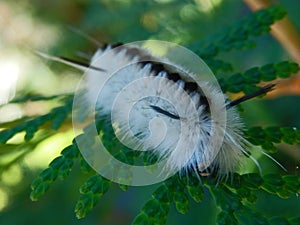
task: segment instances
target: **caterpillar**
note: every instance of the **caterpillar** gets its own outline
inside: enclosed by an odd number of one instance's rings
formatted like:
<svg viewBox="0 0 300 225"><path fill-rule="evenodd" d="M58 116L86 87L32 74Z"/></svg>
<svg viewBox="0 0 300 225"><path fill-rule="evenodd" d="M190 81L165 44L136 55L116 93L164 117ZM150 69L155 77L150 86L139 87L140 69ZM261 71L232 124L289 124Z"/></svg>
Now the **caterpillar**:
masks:
<svg viewBox="0 0 300 225"><path fill-rule="evenodd" d="M156 56L149 50L138 44L124 44L118 43L111 45L105 45L99 48L92 57L90 63L86 64L62 57L54 57L39 52L42 56L65 63L85 71L86 92L85 97L99 115L111 116L111 122L117 138L125 145L135 150L150 151L160 159L165 159L164 169L167 174L174 174L174 172L194 172L198 175L214 174L219 178L226 177L239 168L245 157L250 157L260 169L258 162L246 150L250 145L243 136L244 126L236 107L238 104L273 90L274 84L267 85L253 93L231 101L227 97L219 88L202 79L196 81L201 75L190 70L181 63L175 62L167 58ZM178 61L184 61L184 57Z"/></svg>

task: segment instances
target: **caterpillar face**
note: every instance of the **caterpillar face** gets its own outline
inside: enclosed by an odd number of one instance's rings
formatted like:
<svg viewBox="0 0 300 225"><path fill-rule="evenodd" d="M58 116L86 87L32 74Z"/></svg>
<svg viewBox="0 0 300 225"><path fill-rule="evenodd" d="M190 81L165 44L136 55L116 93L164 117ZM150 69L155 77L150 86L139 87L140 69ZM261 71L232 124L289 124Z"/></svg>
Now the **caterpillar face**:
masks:
<svg viewBox="0 0 300 225"><path fill-rule="evenodd" d="M124 144L135 150L151 151L161 159L166 159L165 171L182 171L193 170L197 172L215 171L221 174L228 174L237 168L243 155L245 142L241 135L243 126L237 113L233 107L226 107L223 93L217 88L205 81L196 82L193 77L202 75L191 72L182 66L175 63L166 58L162 59L154 56L146 49L134 45L107 45L95 53L91 61L91 68L101 68L101 70L91 69L86 72L87 97L92 103L96 98L96 111L101 115L111 115L112 123L117 137ZM225 118L219 115L224 114Z"/></svg>

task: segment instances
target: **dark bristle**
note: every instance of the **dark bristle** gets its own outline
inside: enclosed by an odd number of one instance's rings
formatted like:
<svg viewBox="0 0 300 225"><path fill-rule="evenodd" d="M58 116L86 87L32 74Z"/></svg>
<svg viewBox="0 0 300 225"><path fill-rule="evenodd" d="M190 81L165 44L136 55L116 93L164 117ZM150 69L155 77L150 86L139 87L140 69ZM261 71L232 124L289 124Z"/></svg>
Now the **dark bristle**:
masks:
<svg viewBox="0 0 300 225"><path fill-rule="evenodd" d="M207 98L205 96L201 95L200 100L201 105L204 105L209 106L209 102Z"/></svg>
<svg viewBox="0 0 300 225"><path fill-rule="evenodd" d="M142 65L142 67L143 67L147 65L147 64L151 64L151 61L150 61L144 60L146 61L142 61L138 63Z"/></svg>
<svg viewBox="0 0 300 225"><path fill-rule="evenodd" d="M191 93L191 92L196 91L198 87L197 83L193 82L186 82L184 88L185 90Z"/></svg>
<svg viewBox="0 0 300 225"><path fill-rule="evenodd" d="M250 94L242 96L242 97L228 103L226 106L227 109L239 104L250 99L254 98L271 91L274 89L275 85L276 84L270 84L268 85L267 85L263 87L259 90Z"/></svg>
<svg viewBox="0 0 300 225"><path fill-rule="evenodd" d="M173 119L180 120L180 117L177 115L171 113L157 106L151 105L150 106L151 108L157 112L169 117Z"/></svg>
<svg viewBox="0 0 300 225"><path fill-rule="evenodd" d="M152 63L151 68L152 72L153 71L157 74L160 72L165 70L164 66L161 64L156 63Z"/></svg>
<svg viewBox="0 0 300 225"><path fill-rule="evenodd" d="M112 43L111 48L115 48L123 45L123 43L119 42L113 44Z"/></svg>
<svg viewBox="0 0 300 225"><path fill-rule="evenodd" d="M180 75L177 73L168 73L167 75L168 79L172 80L172 81L176 82L181 79Z"/></svg>
<svg viewBox="0 0 300 225"><path fill-rule="evenodd" d="M204 110L206 113L210 113L210 108L208 99L203 95L200 96L199 105L206 107L204 109Z"/></svg>
<svg viewBox="0 0 300 225"><path fill-rule="evenodd" d="M105 45L104 43L102 49L104 50L109 46L106 42Z"/></svg>
<svg viewBox="0 0 300 225"><path fill-rule="evenodd" d="M164 71L165 71L165 69L163 65L158 63L154 63L151 61L146 60L146 61L139 62L142 66L143 67L149 64L151 65L151 71L154 72L154 75L158 75L159 72ZM143 59L143 56L141 56L141 59Z"/></svg>

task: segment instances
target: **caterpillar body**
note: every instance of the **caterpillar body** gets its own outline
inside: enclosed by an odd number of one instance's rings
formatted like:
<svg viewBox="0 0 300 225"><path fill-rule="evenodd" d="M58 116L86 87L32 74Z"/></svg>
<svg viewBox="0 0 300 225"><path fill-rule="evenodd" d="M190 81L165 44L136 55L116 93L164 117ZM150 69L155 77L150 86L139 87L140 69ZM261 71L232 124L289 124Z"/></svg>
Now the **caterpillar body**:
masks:
<svg viewBox="0 0 300 225"><path fill-rule="evenodd" d="M147 51L137 46L113 46L109 45L95 52L90 65L105 70L103 71L92 70L86 73L88 92L88 98L95 98L97 94L102 96L97 102L97 110L105 114L111 114L112 103L123 88L141 78L145 78L132 87L125 88L121 98L114 107L116 120L119 122L117 134L122 140L127 139L126 143L130 142L131 146L145 150L151 150L161 158L168 157L166 166L169 170L186 171L191 169L199 173L207 172L225 175L237 169L242 161L244 155L248 155L245 150L247 143L242 135L243 127L240 117L234 106L239 100L222 104L223 93L208 84L199 85L191 79L190 71L177 64L177 69L172 68L167 64L158 63L159 59L153 56ZM224 130L223 145L218 149L213 149L215 145L209 145L209 140L211 136L212 122L217 125L222 123L218 121L212 121L211 110L212 105L217 106L221 110L226 111L226 122L225 127L217 127ZM254 93L252 97L271 90L273 86L267 86L258 93ZM134 131L134 135L144 140L133 143L130 133ZM136 104L131 110L131 116L128 117L126 108L131 105ZM151 123L151 119L156 117L162 118L165 124L158 121ZM180 146L176 148L181 135L182 141ZM105 81L107 81L100 94L98 93ZM117 72L114 68L122 68L127 66ZM147 95L147 99L138 98ZM139 62L132 64L133 59ZM165 134L165 125L168 129ZM180 116L176 110L181 111ZM128 119L130 126L127 127ZM116 74L111 78L111 74Z"/></svg>
<svg viewBox="0 0 300 225"><path fill-rule="evenodd" d="M183 65L179 65L167 59L162 60L144 48L137 45L129 45L117 44L113 45L106 45L98 49L93 56L89 65L85 65L65 58L54 57L42 54L45 57L68 64L86 70L85 75L87 93L85 95L88 101L96 103L94 107L99 115L111 115L112 123L116 135L120 141L135 150L151 151L160 159L166 159L164 170L185 172L192 171L198 174L215 174L219 177L225 176L238 169L245 156L250 157L259 166L256 160L245 150L249 144L243 137L243 131L244 127L235 105L272 90L275 85L268 85L256 92L230 102L221 90L204 81L200 84L192 78L196 76L201 76L190 71ZM224 120L217 116L213 117L213 112L222 113L226 116ZM219 146L213 142L222 142ZM218 137L218 130L222 135ZM215 128L217 132L211 132Z"/></svg>

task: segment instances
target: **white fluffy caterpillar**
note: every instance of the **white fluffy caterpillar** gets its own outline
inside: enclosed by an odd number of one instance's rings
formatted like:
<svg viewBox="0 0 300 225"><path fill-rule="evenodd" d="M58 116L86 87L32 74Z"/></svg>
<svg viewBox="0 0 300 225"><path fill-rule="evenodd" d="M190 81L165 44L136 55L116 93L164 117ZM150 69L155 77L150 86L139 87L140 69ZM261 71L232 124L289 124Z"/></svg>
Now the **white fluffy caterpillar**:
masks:
<svg viewBox="0 0 300 225"><path fill-rule="evenodd" d="M237 169L244 155L248 155L244 149L246 142L242 136L243 125L238 114L233 106L245 100L270 91L274 85L267 86L255 93L232 102L222 104L223 94L217 89L206 84L200 86L192 80L190 72L177 65L176 69L172 68L167 64L158 63L158 59L153 56L148 52L136 46L108 46L98 50L92 59L91 66L103 69L104 71L89 70L86 74L87 78L88 98L94 99L97 95L101 96L97 102L97 108L102 113L111 114L114 108L113 119L118 124L117 135L122 142L128 144L135 149L151 150L161 158L167 158L166 168L172 171L193 170L197 172L214 172L225 175ZM225 128L217 127L221 129L226 129L224 133L223 142L220 149L214 149L214 145L208 145L211 135L212 123L223 124L218 121L212 121L210 108L214 105L227 113ZM163 118L164 122L158 121L150 121L156 117ZM182 140L178 147L177 145L181 136ZM119 95L119 100L115 103L117 95ZM129 110L131 115L127 114Z"/></svg>
<svg viewBox="0 0 300 225"><path fill-rule="evenodd" d="M164 168L167 172L192 170L197 173L214 173L218 176L228 175L239 167L245 155L251 158L259 166L255 159L250 156L245 149L248 144L242 135L243 127L239 114L235 110L234 106L242 102L272 90L275 85L269 85L256 92L233 101L224 101L224 95L219 89L205 82L200 83L192 79L196 76L201 76L201 74L196 74L166 59L162 60L138 45L118 45L107 45L98 49L92 58L90 65L86 65L63 58L46 57L69 64L81 69L88 69L85 75L87 92L86 97L90 103L96 103L95 108L100 115L111 115L112 123L116 135L121 142L135 150L150 150L161 159L166 159L166 163ZM225 119L218 115L225 113Z"/></svg>

